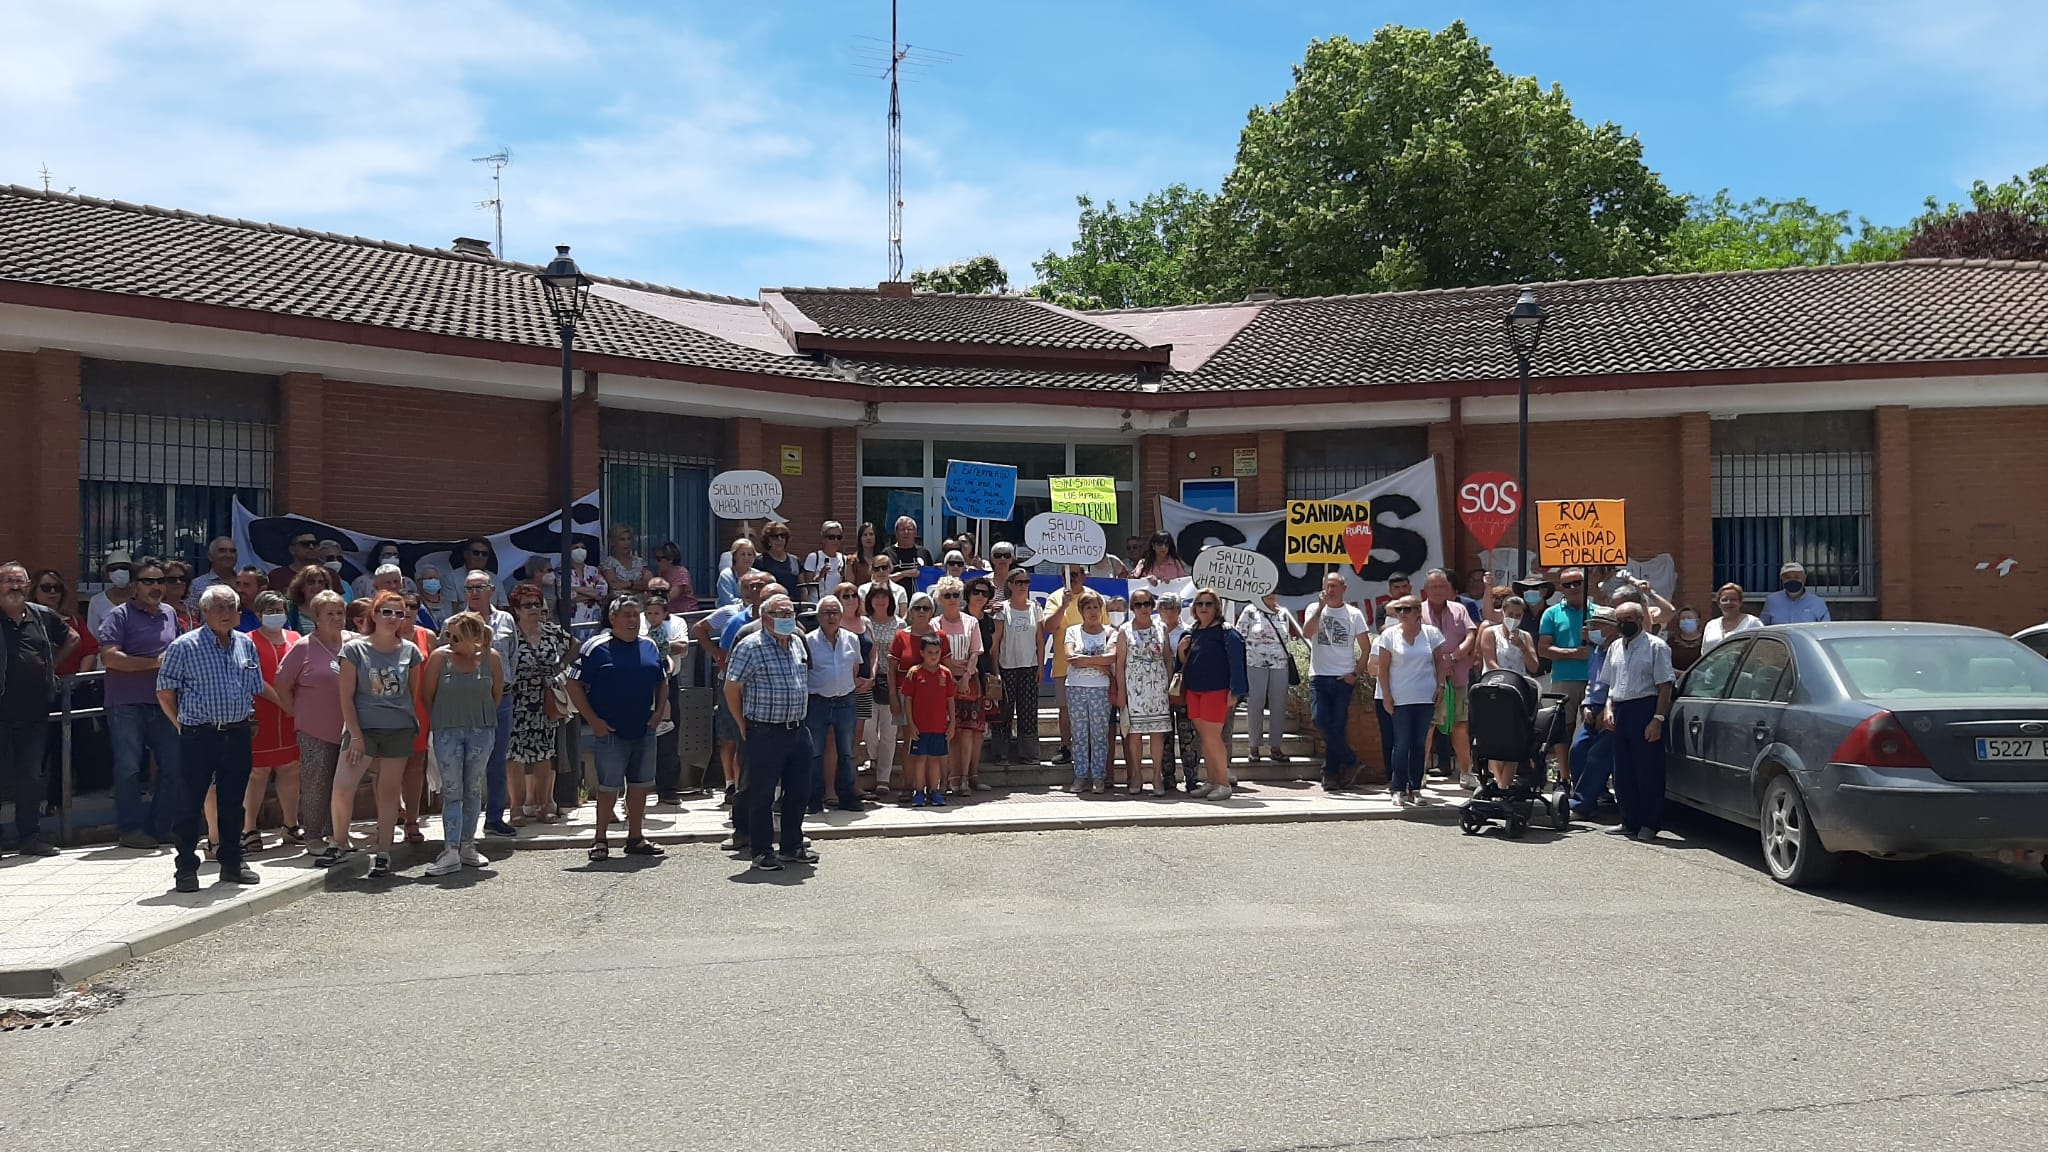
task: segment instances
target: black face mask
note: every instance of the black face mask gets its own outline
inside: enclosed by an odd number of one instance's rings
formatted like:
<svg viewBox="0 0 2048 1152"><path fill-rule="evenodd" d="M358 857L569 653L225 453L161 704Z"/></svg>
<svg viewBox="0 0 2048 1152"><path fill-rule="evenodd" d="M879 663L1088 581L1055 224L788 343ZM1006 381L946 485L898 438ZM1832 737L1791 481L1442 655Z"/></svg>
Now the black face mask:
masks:
<svg viewBox="0 0 2048 1152"><path fill-rule="evenodd" d="M1632 639L1641 631L1641 624L1633 620L1625 620L1617 623L1616 628L1623 640Z"/></svg>
<svg viewBox="0 0 2048 1152"><path fill-rule="evenodd" d="M1805 582L1798 580L1788 580L1783 583L1783 590L1789 595L1798 595L1802 593L1805 587Z"/></svg>

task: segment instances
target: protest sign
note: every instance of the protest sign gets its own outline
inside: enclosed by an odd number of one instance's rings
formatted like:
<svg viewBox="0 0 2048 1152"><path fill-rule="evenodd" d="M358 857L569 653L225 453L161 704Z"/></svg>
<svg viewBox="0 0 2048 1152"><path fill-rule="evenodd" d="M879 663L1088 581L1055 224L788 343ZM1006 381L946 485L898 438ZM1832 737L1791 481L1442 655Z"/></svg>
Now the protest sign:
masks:
<svg viewBox="0 0 2048 1152"><path fill-rule="evenodd" d="M729 520L780 519L778 509L783 497L782 483L778 477L760 470L739 470L719 473L710 480L709 495L711 510L718 517Z"/></svg>
<svg viewBox="0 0 2048 1152"><path fill-rule="evenodd" d="M950 460L945 475L945 504L953 514L974 519L1008 520L1013 516L1018 469L1014 466Z"/></svg>
<svg viewBox="0 0 2048 1152"><path fill-rule="evenodd" d="M1114 481L1111 477L1093 476L1057 476L1049 478L1052 511L1085 516L1098 524L1113 525L1118 521L1117 501Z"/></svg>
<svg viewBox="0 0 2048 1152"><path fill-rule="evenodd" d="M1539 562L1546 567L1626 564L1626 542L1624 500L1567 500L1536 502L1539 537Z"/></svg>
<svg viewBox="0 0 2048 1152"><path fill-rule="evenodd" d="M1046 512L1034 516L1027 522L1025 531L1026 545L1032 552L1032 564L1093 564L1102 560L1106 547L1106 541L1101 524L1085 516L1061 512Z"/></svg>
<svg viewBox="0 0 2048 1152"><path fill-rule="evenodd" d="M1276 590L1279 580L1278 568L1272 560L1252 549L1220 545L1204 549L1197 557L1191 569L1194 586L1211 588L1226 600L1249 601Z"/></svg>
<svg viewBox="0 0 2048 1152"><path fill-rule="evenodd" d="M1289 563L1339 564L1361 569L1364 565L1354 560L1345 540L1346 531L1354 524L1365 525L1367 534L1365 553L1369 557L1371 511L1370 502L1365 500L1292 500L1287 502L1285 559Z"/></svg>
<svg viewBox="0 0 2048 1152"><path fill-rule="evenodd" d="M1520 486L1516 480L1502 472L1480 472L1468 476L1460 487L1458 508L1461 522L1486 551L1494 549L1519 514L1521 506Z"/></svg>

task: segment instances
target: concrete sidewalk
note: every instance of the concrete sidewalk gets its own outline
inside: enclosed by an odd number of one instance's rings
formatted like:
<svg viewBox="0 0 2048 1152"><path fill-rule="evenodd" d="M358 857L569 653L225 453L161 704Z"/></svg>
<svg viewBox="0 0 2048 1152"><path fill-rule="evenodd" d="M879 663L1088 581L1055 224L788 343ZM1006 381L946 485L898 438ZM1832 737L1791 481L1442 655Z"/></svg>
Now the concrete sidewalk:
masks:
<svg viewBox="0 0 2048 1152"><path fill-rule="evenodd" d="M172 892L172 853L103 846L68 851L56 858L0 857L0 997L41 997L136 958L334 885L366 884L367 852L332 870L317 870L298 847L273 847L249 859L263 881L250 888L216 884L217 865L202 865L200 893ZM1132 798L1120 792L1085 797L1050 789L1023 789L950 797L945 808L915 809L895 803L870 803L859 813L832 810L806 819L806 833L816 840L856 837L1102 829L1116 827L1389 819L1452 820L1465 793L1437 784L1423 809L1398 810L1383 788L1330 795L1314 784L1246 781L1229 801L1203 801L1177 795ZM649 809L647 837L664 845L714 844L729 835L726 812L714 795ZM517 850L586 848L594 831L594 806L585 804L559 825L526 824L515 840L483 840L486 857ZM427 844L396 852L394 862L401 872L425 866L441 846L438 818L423 823ZM624 828L614 827L610 841L615 853L623 844ZM354 828L360 844L373 829L360 823Z"/></svg>

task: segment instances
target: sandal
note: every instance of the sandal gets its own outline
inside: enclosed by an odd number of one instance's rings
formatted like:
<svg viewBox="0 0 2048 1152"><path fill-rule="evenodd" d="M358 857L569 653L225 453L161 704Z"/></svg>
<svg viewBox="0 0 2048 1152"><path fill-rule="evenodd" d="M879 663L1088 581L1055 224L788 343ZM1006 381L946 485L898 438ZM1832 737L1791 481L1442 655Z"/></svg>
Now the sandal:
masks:
<svg viewBox="0 0 2048 1152"><path fill-rule="evenodd" d="M606 840L601 839L594 842L587 854L589 860L595 862L608 860L610 852Z"/></svg>
<svg viewBox="0 0 2048 1152"><path fill-rule="evenodd" d="M409 844L421 844L425 842L425 837L416 822L407 822L405 826L404 841Z"/></svg>
<svg viewBox="0 0 2048 1152"><path fill-rule="evenodd" d="M287 825L283 830L283 838L285 843L293 845L300 845L304 843L305 839L303 827L296 825Z"/></svg>
<svg viewBox="0 0 2048 1152"><path fill-rule="evenodd" d="M264 850L264 844L260 831L248 831L241 837L241 849L244 855L258 853Z"/></svg>
<svg viewBox="0 0 2048 1152"><path fill-rule="evenodd" d="M210 838L200 838L199 845L206 861L217 861L217 853Z"/></svg>
<svg viewBox="0 0 2048 1152"><path fill-rule="evenodd" d="M551 825L562 823L562 817L559 811L551 807L543 812L535 818L539 823Z"/></svg>
<svg viewBox="0 0 2048 1152"><path fill-rule="evenodd" d="M660 857L666 854L664 849L643 837L628 839L623 848L623 854L630 856L637 856Z"/></svg>

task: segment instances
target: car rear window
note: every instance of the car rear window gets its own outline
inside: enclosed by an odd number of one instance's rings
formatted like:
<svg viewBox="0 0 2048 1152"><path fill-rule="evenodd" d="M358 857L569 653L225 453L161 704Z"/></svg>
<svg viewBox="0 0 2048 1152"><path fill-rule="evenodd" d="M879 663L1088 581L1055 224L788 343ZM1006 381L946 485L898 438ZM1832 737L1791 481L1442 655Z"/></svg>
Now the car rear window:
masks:
<svg viewBox="0 0 2048 1152"><path fill-rule="evenodd" d="M2009 638L1993 636L1960 636L1952 635L1906 635L1829 639L1820 642L1856 696L1877 699L1897 699L1936 696L2020 697L2048 697L2048 661Z"/></svg>

